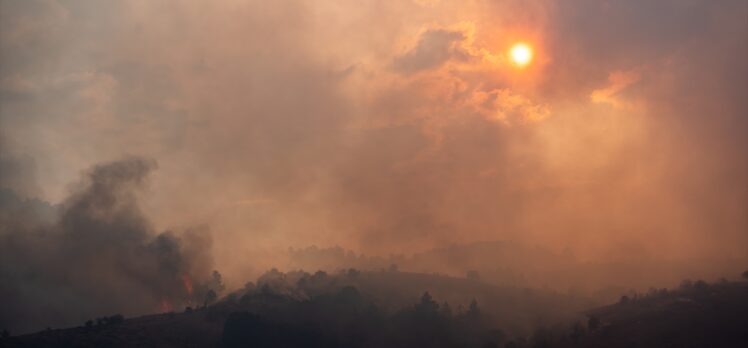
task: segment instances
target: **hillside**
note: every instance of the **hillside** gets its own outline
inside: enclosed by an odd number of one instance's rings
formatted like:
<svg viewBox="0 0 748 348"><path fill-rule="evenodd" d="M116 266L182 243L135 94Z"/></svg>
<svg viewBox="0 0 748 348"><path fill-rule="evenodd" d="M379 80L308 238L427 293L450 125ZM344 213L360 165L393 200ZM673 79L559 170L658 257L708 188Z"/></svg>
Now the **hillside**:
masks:
<svg viewBox="0 0 748 348"><path fill-rule="evenodd" d="M463 318L469 312L473 301L478 304L485 327L502 328L502 335L524 336L535 326L562 323L578 317L581 310L589 307L589 302L550 291L503 287L499 287L478 281L441 275L400 272L361 272L351 269L337 274L293 272L287 274L273 270L260 277L256 284L249 282L245 288L225 296L222 300L207 307L178 313L167 313L112 321L104 320L99 324L66 329L51 329L32 334L14 337L4 340L2 345L12 347L69 347L107 346L111 347L140 346L192 346L196 347L215 346L221 341L224 324L237 313L251 313L275 323L291 323L305 327L305 323L294 322L299 318L307 317L310 322L316 322L320 315L325 316L325 322L348 322L352 314L356 318L362 311L371 314L366 320L378 320L403 316L402 311L422 302L425 291L433 298L434 310L449 314L449 318Z"/></svg>
<svg viewBox="0 0 748 348"><path fill-rule="evenodd" d="M353 269L336 274L295 272L286 274L273 270L260 277L257 281L211 305L178 313L169 313L126 319L112 315L76 328L53 330L2 339L2 347L371 347L639 347L744 347L748 342L748 335L744 329L748 320L748 282L720 282L713 284L686 281L676 290L654 289L647 293L622 296L618 303L594 308L585 300L547 291L498 287L473 280L438 275L398 272L360 272Z"/></svg>
<svg viewBox="0 0 748 348"><path fill-rule="evenodd" d="M633 298L623 297L619 303L589 311L590 318L598 318L601 326L582 341L580 346L590 347L748 347L748 282L730 283L726 282L713 284L685 282L678 291L655 291Z"/></svg>

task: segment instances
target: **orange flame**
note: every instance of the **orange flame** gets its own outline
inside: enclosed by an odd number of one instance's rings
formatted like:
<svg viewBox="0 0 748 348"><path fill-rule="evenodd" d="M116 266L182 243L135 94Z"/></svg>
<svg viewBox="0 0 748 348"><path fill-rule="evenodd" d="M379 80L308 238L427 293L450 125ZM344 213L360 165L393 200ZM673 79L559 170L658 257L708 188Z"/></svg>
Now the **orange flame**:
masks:
<svg viewBox="0 0 748 348"><path fill-rule="evenodd" d="M182 276L182 280L185 288L188 294L188 295L192 296L193 290L193 285L191 280L187 274L185 274Z"/></svg>
<svg viewBox="0 0 748 348"><path fill-rule="evenodd" d="M161 312L168 312L172 311L172 307L168 300L164 298L164 299L161 300L160 304L160 308Z"/></svg>

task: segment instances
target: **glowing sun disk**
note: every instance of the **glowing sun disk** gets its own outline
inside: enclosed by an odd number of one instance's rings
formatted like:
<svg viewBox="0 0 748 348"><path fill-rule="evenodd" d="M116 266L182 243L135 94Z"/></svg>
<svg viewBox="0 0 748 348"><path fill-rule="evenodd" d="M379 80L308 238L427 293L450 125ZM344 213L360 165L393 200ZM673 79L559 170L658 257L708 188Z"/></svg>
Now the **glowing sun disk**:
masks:
<svg viewBox="0 0 748 348"><path fill-rule="evenodd" d="M511 47L510 52L510 56L512 61L517 65L521 67L525 66L530 63L533 57L533 53L532 48L528 45L524 43L516 43Z"/></svg>

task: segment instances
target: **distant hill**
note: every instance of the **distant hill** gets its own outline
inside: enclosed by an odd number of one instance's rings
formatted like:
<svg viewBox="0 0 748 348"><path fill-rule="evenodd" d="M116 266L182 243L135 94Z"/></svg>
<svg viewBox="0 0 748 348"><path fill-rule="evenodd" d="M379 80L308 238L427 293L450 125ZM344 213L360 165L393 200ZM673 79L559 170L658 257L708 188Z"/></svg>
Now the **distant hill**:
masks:
<svg viewBox="0 0 748 348"><path fill-rule="evenodd" d="M665 260L647 254L643 251L633 251L621 257L613 257L596 262L579 260L569 249L559 253L539 246L508 240L498 241L481 241L465 244L457 244L429 250L412 255L368 256L339 247L319 248L315 246L298 249L289 249L287 264L282 266L286 270L302 269L320 269L330 272L349 267L372 271L394 268L403 271L422 273L437 272L453 276L464 277L469 273L485 282L501 286L540 288L549 288L565 292L573 291L585 293L601 301L612 302L623 292L632 289L642 290L652 286L659 287L672 285L687 277L714 279L742 271L748 260L701 260L697 259Z"/></svg>

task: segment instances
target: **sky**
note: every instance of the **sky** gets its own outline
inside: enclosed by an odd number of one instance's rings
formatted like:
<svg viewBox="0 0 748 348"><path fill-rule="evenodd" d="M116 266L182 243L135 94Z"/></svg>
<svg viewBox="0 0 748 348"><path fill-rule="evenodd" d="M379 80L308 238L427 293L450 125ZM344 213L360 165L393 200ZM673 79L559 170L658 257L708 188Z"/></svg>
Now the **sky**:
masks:
<svg viewBox="0 0 748 348"><path fill-rule="evenodd" d="M95 189L96 173L113 168L148 167L137 175L113 175L134 187L141 231L191 231L207 237L216 267L236 273L253 271L252 260L292 247L339 246L370 255L407 254L456 244L490 240L515 240L573 254L586 261L636 257L725 259L748 257L748 1L666 0L354 1L97 1L0 0L0 187L74 212L81 194ZM533 61L521 68L511 61L510 48L520 41L532 47Z"/></svg>

